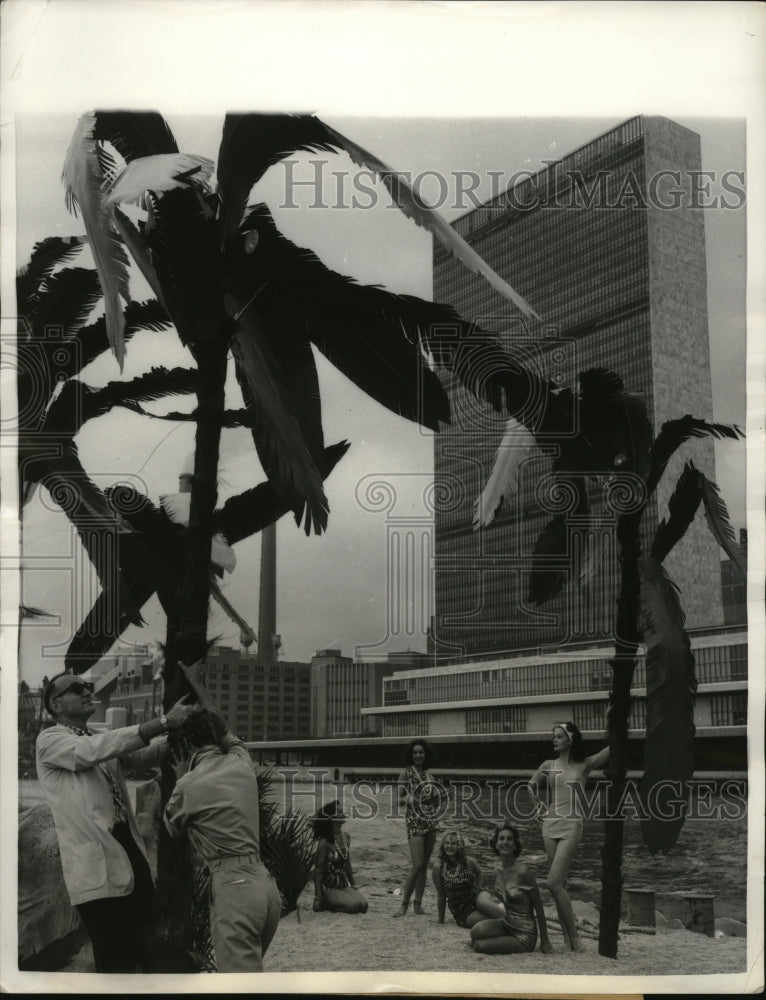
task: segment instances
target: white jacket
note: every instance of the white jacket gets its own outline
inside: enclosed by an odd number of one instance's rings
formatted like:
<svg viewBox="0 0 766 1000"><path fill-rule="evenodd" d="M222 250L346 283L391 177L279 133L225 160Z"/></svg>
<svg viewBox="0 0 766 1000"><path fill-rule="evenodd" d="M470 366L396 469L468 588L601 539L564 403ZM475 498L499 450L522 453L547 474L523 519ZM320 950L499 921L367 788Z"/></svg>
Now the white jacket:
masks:
<svg viewBox="0 0 766 1000"><path fill-rule="evenodd" d="M88 735L78 735L62 725L55 725L39 733L36 745L37 775L52 813L57 833L65 883L73 906L99 898L128 895L133 889L133 871L126 852L110 832L113 822L114 807L111 786L100 765L106 763L122 791L131 833L140 850L147 855L132 809L122 765L131 770L147 768L158 762L166 739L158 740L147 747L139 735L139 725Z"/></svg>

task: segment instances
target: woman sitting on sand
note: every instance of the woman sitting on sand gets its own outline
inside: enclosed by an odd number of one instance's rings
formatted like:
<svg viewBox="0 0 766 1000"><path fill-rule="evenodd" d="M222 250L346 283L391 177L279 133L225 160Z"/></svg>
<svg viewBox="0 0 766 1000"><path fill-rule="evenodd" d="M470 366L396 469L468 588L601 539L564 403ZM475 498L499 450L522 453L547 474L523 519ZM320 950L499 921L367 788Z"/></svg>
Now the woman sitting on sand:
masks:
<svg viewBox="0 0 766 1000"><path fill-rule="evenodd" d="M458 832L450 831L445 834L440 845L438 858L432 868L432 877L437 893L438 923L444 923L446 906L448 907L458 926L469 928L485 917L476 909L476 901L481 887L482 875L477 862L472 858L466 856L463 838Z"/></svg>
<svg viewBox="0 0 766 1000"><path fill-rule="evenodd" d="M350 836L342 830L346 817L339 802L335 800L322 806L310 821L314 830L314 836L318 841L314 874L315 896L313 907L314 911L324 910L354 914L367 912L368 902L356 887L350 857Z"/></svg>
<svg viewBox="0 0 766 1000"><path fill-rule="evenodd" d="M553 950L548 938L547 925L539 889L534 877L525 864L517 860L522 848L517 829L507 822L494 830L490 842L493 851L500 858L500 864L496 870L493 892L480 892L476 903L482 913L491 914L491 919L483 919L471 928L472 947L477 952L488 954L503 954L532 952L535 948L539 932L542 953L549 953Z"/></svg>
<svg viewBox="0 0 766 1000"><path fill-rule="evenodd" d="M556 760L545 760L529 780L530 795L542 818L542 838L549 866L547 886L553 897L561 925L566 949L580 951L584 948L577 931L571 904L566 888L566 881L570 864L576 852L583 830L581 802L576 789L583 789L590 771L601 766L608 760L609 752L608 746L589 758L584 755L582 735L573 722L561 722L553 726L553 747L558 756ZM549 803L547 809L538 796L538 786L542 777L547 781L549 792Z"/></svg>
<svg viewBox="0 0 766 1000"><path fill-rule="evenodd" d="M399 804L406 804L405 820L411 859L411 867L404 885L401 907L393 914L396 918L405 915L409 906L410 899L414 891L414 914L423 915L422 900L425 887L428 864L435 844L439 809L441 802L439 787L428 769L432 755L424 739L415 739L408 747L405 756L406 768L399 774Z"/></svg>

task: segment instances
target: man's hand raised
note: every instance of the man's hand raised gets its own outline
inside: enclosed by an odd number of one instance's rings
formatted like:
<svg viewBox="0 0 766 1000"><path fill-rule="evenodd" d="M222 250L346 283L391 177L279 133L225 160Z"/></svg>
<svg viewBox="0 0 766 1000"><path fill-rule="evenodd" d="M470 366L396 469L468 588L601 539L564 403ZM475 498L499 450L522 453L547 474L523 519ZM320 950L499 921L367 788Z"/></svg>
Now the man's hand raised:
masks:
<svg viewBox="0 0 766 1000"><path fill-rule="evenodd" d="M185 704L189 696L188 693L178 700L168 711L165 715L165 717L169 731L180 729L187 718L202 711L200 703L189 704Z"/></svg>

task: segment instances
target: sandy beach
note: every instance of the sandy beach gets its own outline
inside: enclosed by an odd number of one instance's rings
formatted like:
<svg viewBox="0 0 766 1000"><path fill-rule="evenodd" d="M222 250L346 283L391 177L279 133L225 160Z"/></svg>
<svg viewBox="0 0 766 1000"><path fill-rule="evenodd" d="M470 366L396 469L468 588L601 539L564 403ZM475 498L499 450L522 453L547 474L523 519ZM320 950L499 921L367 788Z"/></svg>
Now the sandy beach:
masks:
<svg viewBox="0 0 766 1000"><path fill-rule="evenodd" d="M555 954L543 955L538 949L531 954L507 956L478 955L469 947L469 933L456 925L449 916L443 926L437 922L435 902L425 905L426 915L392 919L396 899L389 893L362 884L370 904L368 914L356 916L312 911L312 890L301 896L300 921L295 911L283 918L264 962L267 973L398 972L458 973L488 975L585 977L596 976L634 976L685 977L744 973L746 966L746 938L723 936L712 938L685 930L659 928L655 935L625 928L621 931L617 961L598 955L596 924L578 917L578 924L586 948L582 953L563 952L563 939L556 922L550 919L549 930ZM93 972L91 951L88 944L72 960L62 972Z"/></svg>
<svg viewBox="0 0 766 1000"><path fill-rule="evenodd" d="M746 960L746 938L730 937L711 938L684 930L668 930L654 935L625 930L621 935L617 962L598 955L597 926L578 919L586 950L581 953L563 952L563 939L557 924L549 920L550 937L556 953L544 956L539 950L527 955L499 956L479 955L469 947L469 932L457 926L449 916L443 925L438 924L435 901L425 904L425 916L408 915L400 919L391 918L397 904L390 894L367 889L370 908L366 915L354 916L311 911L311 896L303 896L299 923L295 912L283 918L265 962L268 972L392 970L553 975L694 975L744 972Z"/></svg>

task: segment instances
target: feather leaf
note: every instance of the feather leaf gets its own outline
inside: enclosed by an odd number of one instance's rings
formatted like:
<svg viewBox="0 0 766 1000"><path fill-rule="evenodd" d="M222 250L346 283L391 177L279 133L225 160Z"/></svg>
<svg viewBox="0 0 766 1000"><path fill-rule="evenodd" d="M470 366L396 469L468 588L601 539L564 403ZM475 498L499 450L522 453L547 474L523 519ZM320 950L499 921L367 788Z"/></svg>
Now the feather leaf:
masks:
<svg viewBox="0 0 766 1000"><path fill-rule="evenodd" d="M36 302L54 268L70 260L79 252L86 238L81 236L65 237L49 237L35 244L32 251L29 262L18 271L16 282L17 310L22 315L32 317Z"/></svg>
<svg viewBox="0 0 766 1000"><path fill-rule="evenodd" d="M364 286L327 268L315 254L298 247L279 233L264 205L252 208L245 222L246 233L258 232L256 252L239 254L242 284L256 292L251 306L267 332L271 331L272 350L292 350L288 343L308 338L334 365L371 397L394 412L436 430L440 420L449 420L449 403L441 383L427 365L420 344L432 326L448 322L467 327L451 309L410 296L400 296L374 286Z"/></svg>
<svg viewBox="0 0 766 1000"><path fill-rule="evenodd" d="M115 206L114 213L114 221L120 235L131 256L138 266L144 278L152 290L157 300L169 318L171 315L164 298L162 287L157 276L152 259L151 252L144 238L128 217Z"/></svg>
<svg viewBox="0 0 766 1000"><path fill-rule="evenodd" d="M535 544L533 551L533 562L530 572L527 601L540 606L559 594L567 583L571 559L569 532L570 517L581 518L588 514L589 507L585 482L579 477L570 477L565 482L575 491L575 501L571 512L558 514L544 527Z"/></svg>
<svg viewBox="0 0 766 1000"><path fill-rule="evenodd" d="M393 170L371 153L325 124L328 135L334 139L338 147L344 150L354 162L374 171L388 190L395 203L407 217L434 235L445 248L471 271L480 275L502 296L513 303L527 318L536 319L540 318L530 304L490 267L476 252L437 212L428 206L404 179L402 173Z"/></svg>
<svg viewBox="0 0 766 1000"><path fill-rule="evenodd" d="M487 526L493 521L504 500L511 500L519 491L519 475L522 464L531 453L536 443L531 433L512 416L507 422L505 432L497 452L490 476L482 492L474 503L473 530Z"/></svg>
<svg viewBox="0 0 766 1000"><path fill-rule="evenodd" d="M711 436L717 439L727 438L736 440L744 437L744 433L738 426L712 423L687 415L681 418L665 422L662 426L651 449L650 460L650 467L647 479L647 491L649 496L653 492L671 458L680 445L693 437Z"/></svg>
<svg viewBox="0 0 766 1000"><path fill-rule="evenodd" d="M116 111L96 110L94 114L94 137L101 142L108 141L127 163L135 159L155 154L170 154L178 151L176 142L166 121L158 112L134 111Z"/></svg>
<svg viewBox="0 0 766 1000"><path fill-rule="evenodd" d="M328 137L324 125L313 116L284 114L229 114L225 116L222 139L219 151L217 172L221 209L222 242L237 232L252 187L265 173L268 168L287 156L299 151L334 150L336 144Z"/></svg>
<svg viewBox="0 0 766 1000"><path fill-rule="evenodd" d="M708 525L716 540L739 570L743 577L747 578L747 570L746 559L741 549L737 543L735 533L730 521L726 504L721 496L717 485L700 473L702 493L702 500Z"/></svg>
<svg viewBox="0 0 766 1000"><path fill-rule="evenodd" d="M693 520L702 499L702 486L699 472L691 462L687 462L668 502L669 518L660 522L654 537L650 553L651 558L661 564L677 542L683 537Z"/></svg>
<svg viewBox="0 0 766 1000"><path fill-rule="evenodd" d="M36 313L33 325L33 333L36 338L51 345L49 353L60 346L60 337L56 337L52 331L61 330L65 338L71 337L85 322L102 295L102 291L97 274L94 270L83 268L65 268L47 278L44 294L38 299Z"/></svg>
<svg viewBox="0 0 766 1000"><path fill-rule="evenodd" d="M694 700L697 684L689 638L684 628L684 616L680 605L678 589L655 559L644 557L639 559L640 593L640 622L646 649L647 726L644 753L644 771L639 789L650 818L641 821L642 836L651 853L668 852L676 843L685 819L688 784L694 772Z"/></svg>
<svg viewBox="0 0 766 1000"><path fill-rule="evenodd" d="M156 194L179 188L184 189L195 187L206 191L214 166L212 161L203 157L184 153L145 156L128 163L103 189L103 202L110 209L119 204L136 204L146 208L145 194L150 191Z"/></svg>
<svg viewBox="0 0 766 1000"><path fill-rule="evenodd" d="M125 348L123 335L125 322L120 299L130 300L127 257L115 227L111 213L104 204L101 189L103 177L98 160L94 132L96 125L95 113L90 112L80 118L66 155L62 176L65 185L67 205L71 211L81 210L89 243L104 294L107 336L121 370L124 364Z"/></svg>
<svg viewBox="0 0 766 1000"><path fill-rule="evenodd" d="M247 638L252 643L257 641L257 636L251 627L237 611L224 595L221 590L217 581L211 574L210 583L211 596L227 615L240 629L241 638Z"/></svg>

